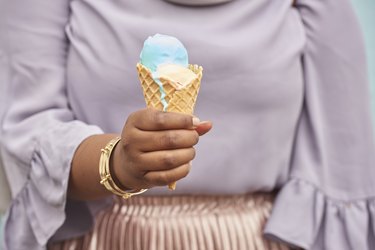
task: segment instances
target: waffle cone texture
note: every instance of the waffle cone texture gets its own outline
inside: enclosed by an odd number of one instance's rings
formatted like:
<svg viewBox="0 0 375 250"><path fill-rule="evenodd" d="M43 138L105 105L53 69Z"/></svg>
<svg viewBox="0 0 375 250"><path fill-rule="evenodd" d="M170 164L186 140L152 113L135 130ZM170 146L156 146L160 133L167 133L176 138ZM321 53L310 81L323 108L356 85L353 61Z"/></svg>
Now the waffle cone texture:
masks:
<svg viewBox="0 0 375 250"><path fill-rule="evenodd" d="M160 77L160 81L162 82L164 90L166 94L165 100L168 104L167 111L170 112L175 112L187 114L193 114L195 105L197 98L200 86L202 76L203 68L197 65L189 65L189 69L193 71L197 76L197 78L189 83L186 87L179 90L176 83L168 79ZM159 89L159 85L155 82L150 71L146 67L139 63L137 65L138 74L141 84L143 91L144 96L147 107L152 107L159 110L163 110L163 105L161 99L161 94Z"/></svg>

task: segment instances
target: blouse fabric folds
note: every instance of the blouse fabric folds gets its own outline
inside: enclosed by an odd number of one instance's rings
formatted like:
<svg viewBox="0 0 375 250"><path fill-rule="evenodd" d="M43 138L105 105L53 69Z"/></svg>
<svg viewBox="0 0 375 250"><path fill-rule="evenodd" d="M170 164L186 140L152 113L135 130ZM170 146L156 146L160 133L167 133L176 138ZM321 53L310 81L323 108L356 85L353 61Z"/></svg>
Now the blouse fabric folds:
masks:
<svg viewBox="0 0 375 250"><path fill-rule="evenodd" d="M13 201L7 213L5 224L5 249L45 249L47 242L78 236L88 231L96 212L109 204L109 200L86 202L68 200L66 193L72 157L80 142L88 136L105 132L120 132L126 117L132 112L145 107L135 68L144 38L155 33L162 33L178 37L188 48L191 63L201 64L205 71L196 111L198 117L214 120L214 130L199 142L191 175L179 183L176 194L236 194L279 190L271 215L264 230L265 236L307 249L375 249L375 181L375 148L364 47L360 30L349 0L298 0L294 7L287 1L257 1L237 0L221 5L202 7L182 6L155 0L120 1L74 0L41 1L1 0L0 5L1 14L0 31L0 50L4 55L9 80L6 84L5 114L1 124L1 152L12 191ZM155 188L146 195L168 195L165 188Z"/></svg>

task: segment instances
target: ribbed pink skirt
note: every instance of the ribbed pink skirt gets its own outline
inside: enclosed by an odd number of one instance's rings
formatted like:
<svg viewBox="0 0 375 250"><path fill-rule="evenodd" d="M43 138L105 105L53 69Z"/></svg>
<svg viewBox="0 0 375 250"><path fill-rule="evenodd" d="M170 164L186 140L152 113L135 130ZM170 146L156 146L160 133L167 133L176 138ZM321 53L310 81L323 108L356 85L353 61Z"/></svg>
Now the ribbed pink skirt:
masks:
<svg viewBox="0 0 375 250"><path fill-rule="evenodd" d="M262 229L270 213L274 196L270 194L259 194L231 196L180 196L156 197L140 196L125 200L116 197L114 205L109 210L103 211L97 215L95 225L92 231L83 237L49 245L49 250L176 250L282 250L291 249L281 244L267 240L262 237Z"/></svg>

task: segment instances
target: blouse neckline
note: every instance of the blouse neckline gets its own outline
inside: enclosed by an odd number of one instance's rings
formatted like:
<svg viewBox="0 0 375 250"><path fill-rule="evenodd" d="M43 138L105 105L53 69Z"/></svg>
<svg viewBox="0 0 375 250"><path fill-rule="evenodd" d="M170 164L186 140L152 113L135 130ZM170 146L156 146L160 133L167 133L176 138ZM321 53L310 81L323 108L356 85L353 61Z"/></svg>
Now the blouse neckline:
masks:
<svg viewBox="0 0 375 250"><path fill-rule="evenodd" d="M222 4L227 3L232 1L234 0L163 0L165 1L181 5L190 6L200 7L207 6Z"/></svg>

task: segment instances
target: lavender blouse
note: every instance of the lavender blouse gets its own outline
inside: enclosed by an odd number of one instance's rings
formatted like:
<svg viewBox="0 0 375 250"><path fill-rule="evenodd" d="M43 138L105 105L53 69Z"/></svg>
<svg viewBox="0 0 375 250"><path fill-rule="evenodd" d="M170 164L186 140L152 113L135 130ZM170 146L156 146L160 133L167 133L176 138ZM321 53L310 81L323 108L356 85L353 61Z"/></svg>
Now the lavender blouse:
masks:
<svg viewBox="0 0 375 250"><path fill-rule="evenodd" d="M2 156L12 191L13 200L5 222L5 249L44 249L48 241L81 235L91 228L94 213L108 201L82 202L67 200L66 192L72 156L79 143L88 136L105 132L120 132L128 114L145 106L135 67L145 38L156 33L168 34L179 38L187 47L191 62L204 66L204 76L195 114L203 120L208 119L215 123L212 132L203 137L199 143L191 174L179 183L175 194L233 194L280 189L270 218L265 229L265 235L308 249L375 249L375 147L371 121L369 88L362 37L348 0L299 0L294 8L290 0L268 1L235 0L221 5L194 7L177 5L159 0L71 0L40 1L2 0L0 4L0 50L4 55L8 79L4 96L5 115L1 125ZM167 188L155 188L146 195L169 195Z"/></svg>

